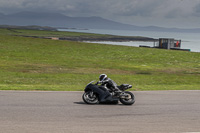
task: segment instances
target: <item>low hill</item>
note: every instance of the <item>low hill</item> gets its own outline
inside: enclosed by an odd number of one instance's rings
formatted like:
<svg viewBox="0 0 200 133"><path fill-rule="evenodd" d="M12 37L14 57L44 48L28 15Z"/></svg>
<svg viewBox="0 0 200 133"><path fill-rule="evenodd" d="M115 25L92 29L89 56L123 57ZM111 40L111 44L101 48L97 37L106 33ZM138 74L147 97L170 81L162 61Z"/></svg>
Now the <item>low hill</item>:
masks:
<svg viewBox="0 0 200 133"><path fill-rule="evenodd" d="M4 29L5 34L7 34L15 36L31 37L38 38L43 38L50 39L55 38L59 40L63 40L80 41L111 41L115 42L128 41L157 41L157 39L147 37L135 36L122 36L103 34L96 34L86 33L68 32L62 32L58 31L54 28L45 26L14 26L4 25L0 25L0 28ZM33 30L31 31L28 30ZM34 33L33 31L34 29Z"/></svg>

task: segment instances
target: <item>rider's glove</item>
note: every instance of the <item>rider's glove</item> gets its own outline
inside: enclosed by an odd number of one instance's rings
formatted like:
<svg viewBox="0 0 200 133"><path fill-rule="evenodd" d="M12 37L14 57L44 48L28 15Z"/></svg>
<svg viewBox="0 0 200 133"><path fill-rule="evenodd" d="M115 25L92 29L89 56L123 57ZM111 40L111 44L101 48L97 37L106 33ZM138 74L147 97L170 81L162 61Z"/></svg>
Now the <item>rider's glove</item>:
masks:
<svg viewBox="0 0 200 133"><path fill-rule="evenodd" d="M96 85L101 84L102 84L102 81L98 81L96 84Z"/></svg>
<svg viewBox="0 0 200 133"><path fill-rule="evenodd" d="M99 80L95 85L97 85L101 83Z"/></svg>

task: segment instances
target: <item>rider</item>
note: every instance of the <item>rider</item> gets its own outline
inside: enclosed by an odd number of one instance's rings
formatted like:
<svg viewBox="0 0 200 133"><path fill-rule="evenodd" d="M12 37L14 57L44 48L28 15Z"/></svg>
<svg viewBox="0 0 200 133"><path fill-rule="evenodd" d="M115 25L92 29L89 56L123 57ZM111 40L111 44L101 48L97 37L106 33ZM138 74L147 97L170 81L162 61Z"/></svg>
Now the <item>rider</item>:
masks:
<svg viewBox="0 0 200 133"><path fill-rule="evenodd" d="M99 84L104 85L108 88L115 92L121 92L117 86L117 85L114 81L109 78L108 78L106 74L101 74L99 77L100 82L99 80L96 84Z"/></svg>

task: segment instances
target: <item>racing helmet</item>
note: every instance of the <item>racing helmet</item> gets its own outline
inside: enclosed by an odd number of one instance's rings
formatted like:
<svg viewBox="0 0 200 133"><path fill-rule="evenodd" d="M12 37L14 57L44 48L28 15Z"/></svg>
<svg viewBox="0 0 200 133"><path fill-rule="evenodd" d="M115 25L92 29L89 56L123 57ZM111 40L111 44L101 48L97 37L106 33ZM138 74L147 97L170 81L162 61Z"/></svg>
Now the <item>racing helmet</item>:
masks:
<svg viewBox="0 0 200 133"><path fill-rule="evenodd" d="M106 79L107 77L107 75L106 74L102 74L99 76L99 80L102 81Z"/></svg>

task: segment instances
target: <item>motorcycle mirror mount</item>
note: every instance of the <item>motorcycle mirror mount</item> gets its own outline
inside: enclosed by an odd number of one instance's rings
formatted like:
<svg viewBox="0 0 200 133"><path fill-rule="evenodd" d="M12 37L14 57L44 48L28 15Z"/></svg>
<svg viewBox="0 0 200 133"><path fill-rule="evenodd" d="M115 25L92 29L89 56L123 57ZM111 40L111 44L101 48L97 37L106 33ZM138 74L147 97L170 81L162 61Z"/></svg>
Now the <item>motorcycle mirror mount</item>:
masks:
<svg viewBox="0 0 200 133"><path fill-rule="evenodd" d="M96 81L94 80L89 83L87 85L91 84Z"/></svg>

